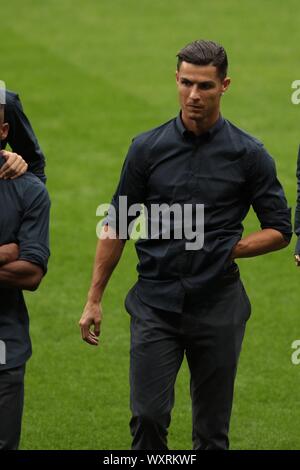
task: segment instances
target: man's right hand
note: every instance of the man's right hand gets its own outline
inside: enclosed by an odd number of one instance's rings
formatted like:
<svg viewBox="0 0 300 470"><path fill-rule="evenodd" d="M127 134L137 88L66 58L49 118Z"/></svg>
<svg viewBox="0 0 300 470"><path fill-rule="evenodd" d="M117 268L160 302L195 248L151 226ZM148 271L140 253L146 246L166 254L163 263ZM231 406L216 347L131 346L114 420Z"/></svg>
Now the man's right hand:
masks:
<svg viewBox="0 0 300 470"><path fill-rule="evenodd" d="M109 279L120 258L125 245L125 241L116 237L116 232L108 226L103 231L107 236L101 237L97 244L92 280L90 288L88 293L87 300L82 316L79 323L83 340L92 345L97 346L99 342L100 328L102 317L102 308L100 302ZM111 237L107 235L115 235Z"/></svg>
<svg viewBox="0 0 300 470"><path fill-rule="evenodd" d="M0 266L16 261L19 257L19 246L15 243L7 243L9 244L0 245Z"/></svg>
<svg viewBox="0 0 300 470"><path fill-rule="evenodd" d="M298 268L300 265L300 255L298 254L296 255L295 256L295 263Z"/></svg>
<svg viewBox="0 0 300 470"><path fill-rule="evenodd" d="M95 346L99 345L100 326L102 318L102 309L101 304L89 302L86 303L83 313L79 322L79 324L81 331L82 339L88 343Z"/></svg>
<svg viewBox="0 0 300 470"><path fill-rule="evenodd" d="M19 155L13 152L8 151L4 150L0 150L0 154L6 161L0 169L0 178L5 179L15 179L24 174L28 170L28 165L24 159Z"/></svg>

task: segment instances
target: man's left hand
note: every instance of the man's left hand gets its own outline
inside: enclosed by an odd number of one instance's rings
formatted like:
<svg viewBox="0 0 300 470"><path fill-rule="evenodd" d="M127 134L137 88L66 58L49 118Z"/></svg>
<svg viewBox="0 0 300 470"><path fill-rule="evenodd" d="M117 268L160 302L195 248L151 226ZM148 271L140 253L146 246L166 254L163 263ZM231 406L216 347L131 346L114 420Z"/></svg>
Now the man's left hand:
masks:
<svg viewBox="0 0 300 470"><path fill-rule="evenodd" d="M28 170L28 165L23 158L19 155L15 153L9 151L1 150L0 154L6 161L0 169L0 178L5 179L14 179L24 174Z"/></svg>

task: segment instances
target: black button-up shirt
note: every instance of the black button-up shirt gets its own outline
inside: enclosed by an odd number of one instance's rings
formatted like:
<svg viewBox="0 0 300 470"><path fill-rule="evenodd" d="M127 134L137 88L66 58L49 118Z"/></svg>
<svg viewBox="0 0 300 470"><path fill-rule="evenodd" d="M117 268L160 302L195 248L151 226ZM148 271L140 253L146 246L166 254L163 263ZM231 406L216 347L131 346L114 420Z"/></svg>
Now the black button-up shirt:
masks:
<svg viewBox="0 0 300 470"><path fill-rule="evenodd" d="M21 102L18 95L10 91L6 91L5 121L9 123L9 131L7 139L1 143L3 150L8 142L13 151L21 155L28 164L28 170L36 175L44 182L46 181L45 172L45 157L40 147L31 125L27 117L24 112Z"/></svg>
<svg viewBox="0 0 300 470"><path fill-rule="evenodd" d="M127 196L129 205L136 203L144 204L151 219L151 204L204 204L204 246L198 250L189 251L184 247L187 240L169 239L140 239L135 243L139 260L138 271L137 293L144 302L155 307L176 312L182 312L185 294L199 292L209 286L213 286L231 267L230 255L234 245L242 238L243 228L242 222L252 205L258 217L262 229L271 228L278 230L289 241L292 235L291 216L283 190L277 178L274 162L260 142L222 117L204 134L198 137L185 129L180 115L161 126L140 135L133 140L121 172L120 182L111 203L119 213L119 196ZM105 222L114 225L109 214Z"/></svg>
<svg viewBox="0 0 300 470"><path fill-rule="evenodd" d="M26 172L23 176L13 180L6 180L0 179L0 245L14 242L19 245L19 259L39 265L46 273L49 254L49 216L50 202L46 187L37 177L30 172ZM13 368L24 364L31 355L31 345L29 333L29 317L21 289L0 285L0 340L5 344L6 360L0 359L0 370ZM0 156L0 168L4 160Z"/></svg>

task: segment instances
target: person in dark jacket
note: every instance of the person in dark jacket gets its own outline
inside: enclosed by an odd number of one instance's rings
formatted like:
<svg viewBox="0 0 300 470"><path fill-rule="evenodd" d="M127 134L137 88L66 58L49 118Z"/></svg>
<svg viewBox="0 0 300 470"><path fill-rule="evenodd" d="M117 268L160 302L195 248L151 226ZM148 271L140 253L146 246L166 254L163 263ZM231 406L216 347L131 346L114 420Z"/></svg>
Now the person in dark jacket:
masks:
<svg viewBox="0 0 300 470"><path fill-rule="evenodd" d="M25 113L20 99L17 93L5 90L5 110L4 120L9 126L8 136L1 142L1 150L0 155L6 160L0 170L0 178L15 178L23 174L28 170L40 178L44 183L46 182L45 169L45 157L39 145L38 141L31 125ZM8 143L11 148L12 152L4 150Z"/></svg>

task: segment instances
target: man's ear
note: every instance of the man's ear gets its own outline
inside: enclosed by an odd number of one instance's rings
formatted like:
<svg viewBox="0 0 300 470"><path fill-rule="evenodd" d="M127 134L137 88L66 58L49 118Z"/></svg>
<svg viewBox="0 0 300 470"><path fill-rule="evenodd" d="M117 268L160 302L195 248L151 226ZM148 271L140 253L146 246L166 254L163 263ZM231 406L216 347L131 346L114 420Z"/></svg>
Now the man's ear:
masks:
<svg viewBox="0 0 300 470"><path fill-rule="evenodd" d="M227 90L231 82L231 81L230 77L227 77L223 80L222 85L222 94Z"/></svg>
<svg viewBox="0 0 300 470"><path fill-rule="evenodd" d="M0 127L0 140L5 140L7 138L9 130L9 124L7 123L3 123Z"/></svg>

